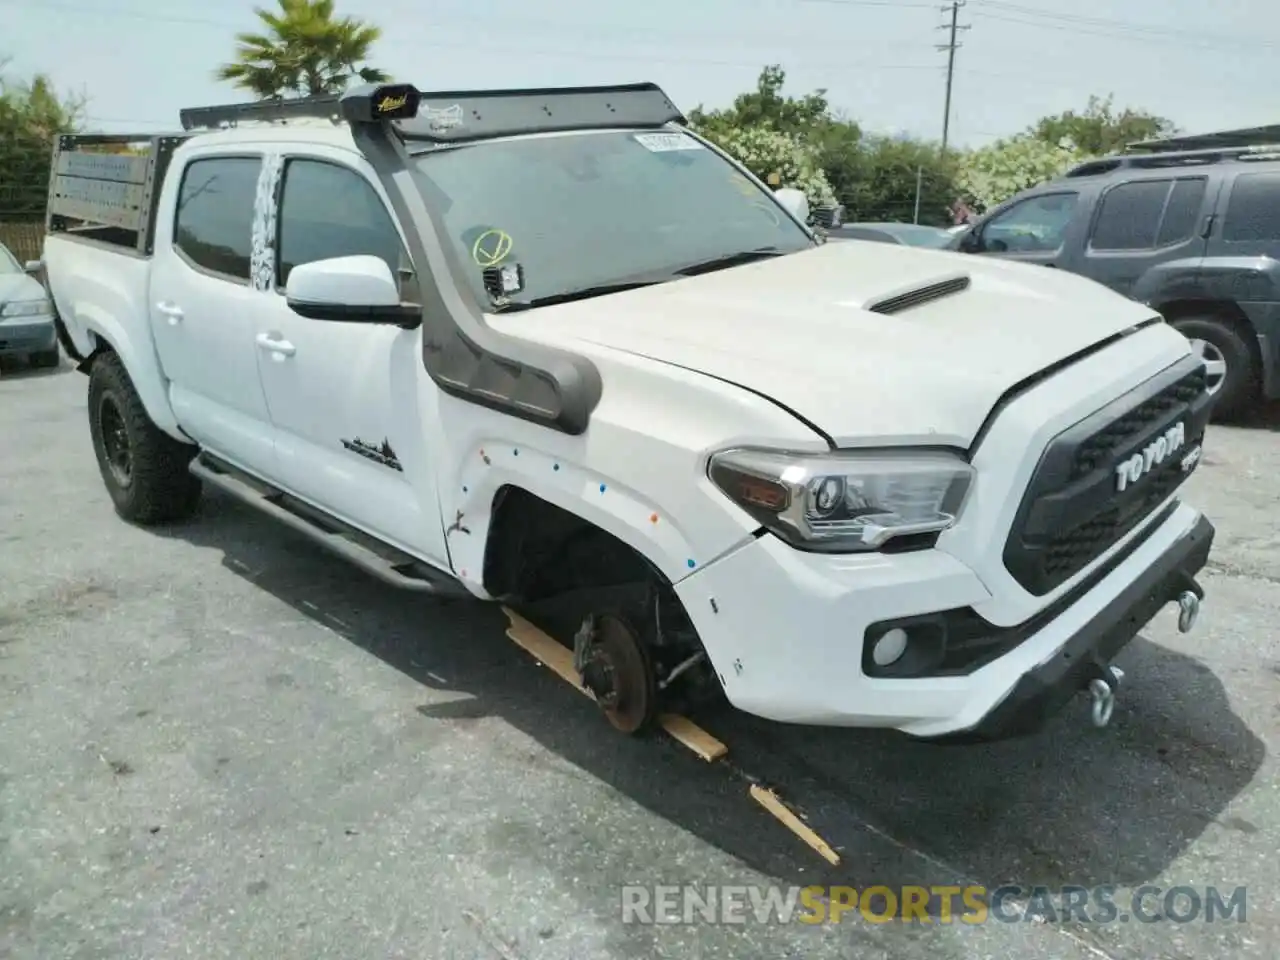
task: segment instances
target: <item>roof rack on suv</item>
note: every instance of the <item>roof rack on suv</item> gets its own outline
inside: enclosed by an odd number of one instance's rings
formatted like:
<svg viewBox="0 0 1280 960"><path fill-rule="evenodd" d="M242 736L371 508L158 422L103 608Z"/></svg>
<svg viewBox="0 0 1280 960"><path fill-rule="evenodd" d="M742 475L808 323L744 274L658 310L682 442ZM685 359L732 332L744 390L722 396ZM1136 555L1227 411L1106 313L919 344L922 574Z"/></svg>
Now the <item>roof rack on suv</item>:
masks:
<svg viewBox="0 0 1280 960"><path fill-rule="evenodd" d="M1131 151L1158 152L1180 152L1203 149L1248 147L1258 144L1271 144L1280 143L1280 124L1276 124L1196 135L1176 136L1130 144L1127 149Z"/></svg>
<svg viewBox="0 0 1280 960"><path fill-rule="evenodd" d="M1068 170L1064 176L1068 178L1095 176L1123 168L1141 168L1146 169L1213 164L1231 160L1252 161L1280 159L1280 139L1270 143L1265 142L1242 146L1144 153L1122 154L1086 161Z"/></svg>
<svg viewBox="0 0 1280 960"><path fill-rule="evenodd" d="M407 84L388 84L340 94L191 108L180 111L183 129L218 129L246 122L275 122L304 119L356 122L390 121L404 140L455 142L541 132L622 127L653 129L686 120L657 84L641 83L630 85L466 91L422 92Z"/></svg>

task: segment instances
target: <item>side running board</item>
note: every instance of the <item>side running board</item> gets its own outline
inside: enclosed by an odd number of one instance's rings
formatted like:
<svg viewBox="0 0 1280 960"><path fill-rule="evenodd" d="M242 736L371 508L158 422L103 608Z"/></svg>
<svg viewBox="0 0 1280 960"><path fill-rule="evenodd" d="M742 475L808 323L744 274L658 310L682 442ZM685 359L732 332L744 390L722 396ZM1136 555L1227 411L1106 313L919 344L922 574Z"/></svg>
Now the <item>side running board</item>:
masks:
<svg viewBox="0 0 1280 960"><path fill-rule="evenodd" d="M308 537L330 551L391 586L441 597L474 599L473 595L452 576L392 547L273 487L206 452L201 452L192 461L189 468L192 474Z"/></svg>

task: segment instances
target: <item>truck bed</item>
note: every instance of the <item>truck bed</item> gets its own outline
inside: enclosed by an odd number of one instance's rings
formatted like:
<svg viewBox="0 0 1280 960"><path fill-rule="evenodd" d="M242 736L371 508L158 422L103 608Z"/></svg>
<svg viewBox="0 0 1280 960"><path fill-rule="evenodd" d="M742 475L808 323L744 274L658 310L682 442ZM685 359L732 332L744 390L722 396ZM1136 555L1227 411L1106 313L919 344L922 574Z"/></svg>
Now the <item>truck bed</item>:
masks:
<svg viewBox="0 0 1280 960"><path fill-rule="evenodd" d="M68 135L60 137L54 151L46 220L46 235L60 235L93 241L145 255L150 253L159 189L174 150L187 135L158 135L124 134Z"/></svg>

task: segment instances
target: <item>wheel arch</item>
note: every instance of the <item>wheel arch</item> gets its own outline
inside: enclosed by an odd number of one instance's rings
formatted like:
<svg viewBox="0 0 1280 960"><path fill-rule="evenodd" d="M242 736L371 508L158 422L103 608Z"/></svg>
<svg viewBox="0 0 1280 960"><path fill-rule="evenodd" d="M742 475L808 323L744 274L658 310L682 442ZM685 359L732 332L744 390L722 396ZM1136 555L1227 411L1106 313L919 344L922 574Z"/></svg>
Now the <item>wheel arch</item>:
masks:
<svg viewBox="0 0 1280 960"><path fill-rule="evenodd" d="M156 426L174 439L189 444L192 440L182 430L172 409L167 392L168 381L164 374L150 339L141 345L126 332L122 324L113 316L89 308L77 319L91 347L75 368L89 375L97 359L107 352L115 354L120 360L149 417Z"/></svg>

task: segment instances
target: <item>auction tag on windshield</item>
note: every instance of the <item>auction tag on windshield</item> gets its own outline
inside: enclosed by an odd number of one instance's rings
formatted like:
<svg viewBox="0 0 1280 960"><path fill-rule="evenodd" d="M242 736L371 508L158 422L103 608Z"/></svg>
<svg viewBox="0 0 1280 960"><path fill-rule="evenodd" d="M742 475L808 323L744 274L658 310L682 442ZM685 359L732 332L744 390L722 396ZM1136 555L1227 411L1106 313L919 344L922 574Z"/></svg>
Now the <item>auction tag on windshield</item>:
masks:
<svg viewBox="0 0 1280 960"><path fill-rule="evenodd" d="M700 150L705 148L697 140L682 133L645 133L633 135L635 140L652 152L662 152L688 150Z"/></svg>

